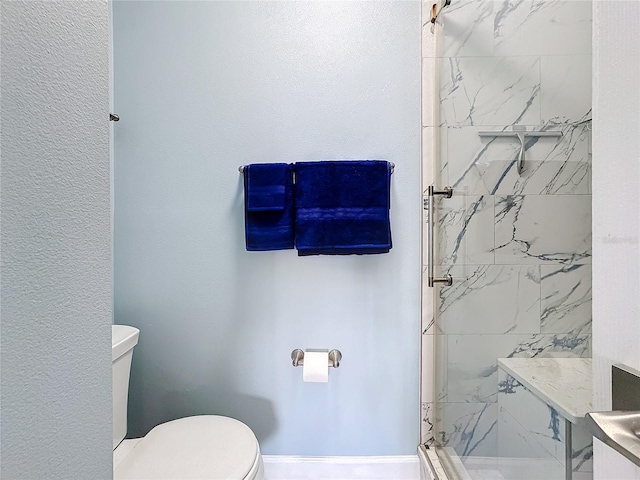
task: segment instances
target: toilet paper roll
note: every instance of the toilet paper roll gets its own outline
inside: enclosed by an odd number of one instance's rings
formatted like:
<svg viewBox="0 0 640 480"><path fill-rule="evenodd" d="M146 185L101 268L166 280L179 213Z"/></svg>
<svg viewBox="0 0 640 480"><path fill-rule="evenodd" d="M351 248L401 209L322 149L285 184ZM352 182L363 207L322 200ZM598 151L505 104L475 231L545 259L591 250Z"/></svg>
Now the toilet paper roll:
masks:
<svg viewBox="0 0 640 480"><path fill-rule="evenodd" d="M303 382L328 382L328 350L306 350L305 353L303 365Z"/></svg>

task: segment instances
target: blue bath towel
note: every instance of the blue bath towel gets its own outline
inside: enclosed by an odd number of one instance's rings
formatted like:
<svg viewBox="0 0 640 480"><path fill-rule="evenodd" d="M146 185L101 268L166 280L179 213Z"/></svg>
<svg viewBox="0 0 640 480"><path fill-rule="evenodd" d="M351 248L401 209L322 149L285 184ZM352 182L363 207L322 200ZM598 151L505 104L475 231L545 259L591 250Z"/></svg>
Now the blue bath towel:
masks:
<svg viewBox="0 0 640 480"><path fill-rule="evenodd" d="M338 254L369 254L386 253L392 248L389 215L391 166L389 162L376 160L301 162L295 164L296 180L295 211L296 246L299 255Z"/></svg>
<svg viewBox="0 0 640 480"><path fill-rule="evenodd" d="M252 164L244 167L245 221L245 230L246 250L251 251L259 251L289 249L293 249L294 245L293 185L293 166L282 163L273 164Z"/></svg>

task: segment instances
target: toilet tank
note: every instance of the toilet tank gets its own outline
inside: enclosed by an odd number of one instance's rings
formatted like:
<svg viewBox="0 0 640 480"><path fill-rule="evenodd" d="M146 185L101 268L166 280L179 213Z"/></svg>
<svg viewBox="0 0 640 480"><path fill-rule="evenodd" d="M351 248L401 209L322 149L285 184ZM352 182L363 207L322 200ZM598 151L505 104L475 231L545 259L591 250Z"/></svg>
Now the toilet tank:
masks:
<svg viewBox="0 0 640 480"><path fill-rule="evenodd" d="M123 440L126 435L127 429L127 410L130 370L134 345L138 344L139 330L131 326L119 325L112 325L112 382L113 410L113 450Z"/></svg>

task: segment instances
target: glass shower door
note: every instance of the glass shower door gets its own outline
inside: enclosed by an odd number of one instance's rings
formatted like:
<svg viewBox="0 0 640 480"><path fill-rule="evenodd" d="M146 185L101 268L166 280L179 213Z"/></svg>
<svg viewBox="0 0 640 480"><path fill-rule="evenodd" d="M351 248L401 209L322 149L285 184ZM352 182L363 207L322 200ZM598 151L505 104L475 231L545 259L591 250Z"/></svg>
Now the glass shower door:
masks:
<svg viewBox="0 0 640 480"><path fill-rule="evenodd" d="M425 305L433 303L433 324L429 327L435 349L434 386L432 411L433 441L449 466L474 478L566 478L567 470L589 475L591 448L586 437L567 438L567 420L501 367L502 359L590 358L591 354L591 157L590 153L591 3L566 0L531 2L454 0L439 19L433 34L440 35L434 57L424 63L434 68L433 82L438 105L431 126L434 156L425 168L434 174L425 188L427 220L433 224L433 243L426 239ZM566 445L573 440L571 458L566 459ZM449 185L453 194L440 194ZM429 184L434 194L429 202Z"/></svg>

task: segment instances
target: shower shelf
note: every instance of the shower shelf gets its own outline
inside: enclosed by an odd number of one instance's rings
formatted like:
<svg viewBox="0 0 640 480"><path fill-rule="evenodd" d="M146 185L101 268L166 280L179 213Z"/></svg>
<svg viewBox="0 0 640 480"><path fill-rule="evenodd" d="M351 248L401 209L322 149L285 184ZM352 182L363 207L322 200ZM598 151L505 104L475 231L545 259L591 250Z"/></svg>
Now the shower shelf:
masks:
<svg viewBox="0 0 640 480"><path fill-rule="evenodd" d="M562 137L562 131L526 131L526 127L518 125L512 127L512 132L506 131L495 132L489 131L482 131L478 132L479 136L484 137L514 137L518 139L520 143L520 148L516 165L518 174L522 174L524 170L525 154L526 149L525 142L526 138L535 137Z"/></svg>
<svg viewBox="0 0 640 480"><path fill-rule="evenodd" d="M561 415L572 423L576 423L592 410L592 364L590 358L506 358L498 360L499 366L522 384L539 398L557 410Z"/></svg>

